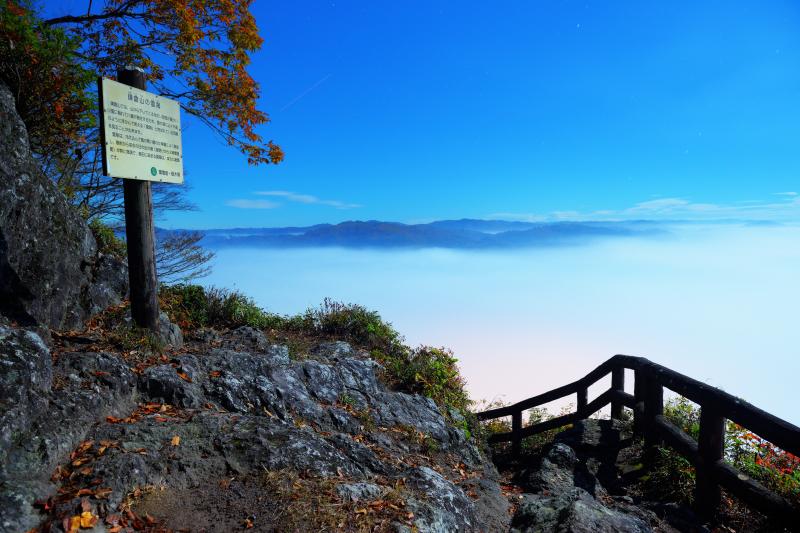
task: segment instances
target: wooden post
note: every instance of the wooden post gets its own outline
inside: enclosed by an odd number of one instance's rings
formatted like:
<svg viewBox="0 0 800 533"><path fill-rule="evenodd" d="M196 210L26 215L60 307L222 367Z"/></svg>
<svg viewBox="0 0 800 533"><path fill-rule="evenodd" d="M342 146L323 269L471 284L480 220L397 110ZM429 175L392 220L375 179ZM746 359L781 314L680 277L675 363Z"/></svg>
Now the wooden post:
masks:
<svg viewBox="0 0 800 533"><path fill-rule="evenodd" d="M644 394L644 414L645 422L644 426L645 442L646 449L651 449L656 446L661 445L662 440L658 435L655 422L656 417L663 414L663 386L652 378L646 378L646 384Z"/></svg>
<svg viewBox="0 0 800 533"><path fill-rule="evenodd" d="M521 435L520 435L522 427L522 412L521 410L512 414L512 456L515 458L519 457L521 453Z"/></svg>
<svg viewBox="0 0 800 533"><path fill-rule="evenodd" d="M149 181L124 179L123 184L130 289L131 311L134 322L139 326L157 333L159 313L157 290L158 284L155 263L155 244L151 185ZM144 74L138 70L120 69L117 78L120 83L143 90L146 89Z"/></svg>
<svg viewBox="0 0 800 533"><path fill-rule="evenodd" d="M584 419L587 415L586 411L588 403L588 387L583 387L577 390L577 405L576 412L579 419Z"/></svg>
<svg viewBox="0 0 800 533"><path fill-rule="evenodd" d="M635 435L643 435L644 431L644 396L646 385L644 374L638 370L634 370L634 425L633 430Z"/></svg>
<svg viewBox="0 0 800 533"><path fill-rule="evenodd" d="M612 381L611 388L615 391L624 393L624 368L622 367L612 369ZM623 405L621 401L614 399L611 404L611 418L619 420L622 419Z"/></svg>
<svg viewBox="0 0 800 533"><path fill-rule="evenodd" d="M714 474L714 465L723 458L725 429L725 419L715 409L702 405L701 410L698 443L698 461L696 467L695 503L697 512L706 518L712 518L721 503L721 491Z"/></svg>

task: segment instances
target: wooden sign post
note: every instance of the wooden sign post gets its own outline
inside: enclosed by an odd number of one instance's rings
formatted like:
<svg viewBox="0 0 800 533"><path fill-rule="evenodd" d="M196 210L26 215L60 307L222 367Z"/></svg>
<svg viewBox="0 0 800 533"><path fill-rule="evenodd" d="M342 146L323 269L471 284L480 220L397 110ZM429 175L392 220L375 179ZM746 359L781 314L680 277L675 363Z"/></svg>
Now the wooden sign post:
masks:
<svg viewBox="0 0 800 533"><path fill-rule="evenodd" d="M118 81L99 79L101 131L104 174L123 179L124 204L132 318L138 326L157 332L159 319L158 284L155 261L155 241L153 215L151 181L183 182L182 153L180 131L180 105L176 102L145 91L146 86L143 71L124 69L118 71Z"/></svg>

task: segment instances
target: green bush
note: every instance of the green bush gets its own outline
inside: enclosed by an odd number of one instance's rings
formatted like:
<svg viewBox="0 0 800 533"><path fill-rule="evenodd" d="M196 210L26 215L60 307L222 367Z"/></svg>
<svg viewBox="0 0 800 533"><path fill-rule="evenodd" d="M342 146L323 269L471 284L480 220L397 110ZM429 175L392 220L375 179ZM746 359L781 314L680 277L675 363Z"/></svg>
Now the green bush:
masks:
<svg viewBox="0 0 800 533"><path fill-rule="evenodd" d="M413 350L407 348L397 349L387 354L378 350L373 351L373 357L384 365L391 379L398 388L414 393L419 393L431 398L439 405L465 412L471 403L464 389L464 381L457 366L457 361L452 352L444 348L436 348L423 346Z"/></svg>
<svg viewBox="0 0 800 533"><path fill-rule="evenodd" d="M655 451L654 460L647 475L643 477L644 487L649 496L661 500L688 504L692 503L696 476L695 470L690 461L672 449L659 447Z"/></svg>
<svg viewBox="0 0 800 533"><path fill-rule="evenodd" d="M793 502L796 506L800 507L800 458L778 448L769 442L734 422L728 421L726 430L725 449L725 459L739 470L762 483L766 487Z"/></svg>
<svg viewBox="0 0 800 533"><path fill-rule="evenodd" d="M556 435L567 428L569 426L564 426L555 428L533 435L522 440L521 447L523 451L531 454L538 453L547 445L553 442ZM527 425L530 426L553 419L555 416L546 409L541 407L536 407L529 410L528 420ZM571 405L563 408L559 416L572 412L573 405Z"/></svg>
<svg viewBox="0 0 800 533"><path fill-rule="evenodd" d="M170 286L162 285L159 292L159 301L161 309L168 315L171 321L177 324L183 329L196 329L208 325L208 300L205 289L201 286L189 284L181 284Z"/></svg>
<svg viewBox="0 0 800 533"><path fill-rule="evenodd" d="M368 310L362 306L355 304L345 304L326 298L319 308L307 310L300 322L303 328L312 328L317 334L337 337L369 350L393 351L400 348L402 344L402 338L393 328L390 324L383 321L377 312Z"/></svg>
<svg viewBox="0 0 800 533"><path fill-rule="evenodd" d="M109 226L100 220L95 218L89 222L89 226L97 243L99 253L100 252L123 260L127 255L127 250L125 241L117 237L113 229Z"/></svg>
<svg viewBox="0 0 800 533"><path fill-rule="evenodd" d="M726 461L770 489L792 501L800 504L800 458L777 448L770 443L739 425L729 421L726 428L724 447ZM688 462L673 451L665 449L660 451L660 459L656 466L657 473L661 474L661 479L656 479L656 483L662 483L666 486L674 487L674 491L681 496L683 501L690 499L686 481L694 472ZM696 440L699 434L700 408L684 398L679 397L669 401L664 407L664 416Z"/></svg>
<svg viewBox="0 0 800 533"><path fill-rule="evenodd" d="M167 313L171 320L186 329L195 329L201 327L233 328L243 326L249 326L260 329L264 329L282 326L286 319L278 315L269 313L257 306L253 300L236 291L214 288L206 289L199 285L187 284L180 284L171 286L162 286L159 295L161 308Z"/></svg>
<svg viewBox="0 0 800 533"><path fill-rule="evenodd" d="M677 426L696 440L699 435L699 428L700 412L698 407L687 399L682 397L678 397L670 400L664 406L664 416Z"/></svg>
<svg viewBox="0 0 800 533"><path fill-rule="evenodd" d="M253 300L237 291L231 291L223 289L213 288L206 291L208 319L210 325L231 327L248 326L260 329L272 327L276 322L280 322L280 318L265 311L256 305Z"/></svg>

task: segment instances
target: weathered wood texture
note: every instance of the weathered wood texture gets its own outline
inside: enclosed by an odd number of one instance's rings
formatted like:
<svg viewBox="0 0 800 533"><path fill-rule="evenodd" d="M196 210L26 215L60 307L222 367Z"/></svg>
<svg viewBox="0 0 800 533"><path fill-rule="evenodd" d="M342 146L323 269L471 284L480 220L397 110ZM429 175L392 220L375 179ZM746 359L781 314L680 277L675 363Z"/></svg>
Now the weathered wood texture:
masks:
<svg viewBox="0 0 800 533"><path fill-rule="evenodd" d="M155 262L155 241L153 217L151 185L149 181L123 179L123 186L130 289L131 311L133 320L138 326L149 329L154 332L158 331L159 308L158 303L158 285ZM118 82L140 89L145 90L146 86L143 73L136 70L118 70Z"/></svg>
<svg viewBox="0 0 800 533"><path fill-rule="evenodd" d="M721 495L720 488L714 478L714 465L723 460L725 431L725 418L712 406L703 406L701 410L698 443L698 451L696 463L696 476L695 499L697 508L707 514L712 510L717 509L721 501Z"/></svg>
<svg viewBox="0 0 800 533"><path fill-rule="evenodd" d="M478 421L512 416L512 431L490 436L489 443L512 442L512 454L519 455L522 438L567 425L588 417L611 403L612 418L621 417L623 405L634 411L634 432L644 436L648 449L665 443L691 461L697 470L696 501L698 511L705 516L713 515L720 503L722 487L779 521L786 522L800 513L791 503L723 461L726 420L731 420L757 434L779 448L795 455L800 455L800 428L725 392L640 357L617 355L608 360L584 377L572 383L508 406L477 413ZM665 387L700 405L701 412L698 442L665 418L663 412ZM574 394L577 395L577 411L522 428L522 411ZM588 388L610 373L612 377L612 387L588 403ZM634 370L634 396L624 392L624 369Z"/></svg>
<svg viewBox="0 0 800 533"><path fill-rule="evenodd" d="M624 393L625 377L625 368L619 367L612 369L612 390L616 392L620 392ZM613 399L611 405L611 417L614 419L621 419L622 417L624 403L617 399Z"/></svg>

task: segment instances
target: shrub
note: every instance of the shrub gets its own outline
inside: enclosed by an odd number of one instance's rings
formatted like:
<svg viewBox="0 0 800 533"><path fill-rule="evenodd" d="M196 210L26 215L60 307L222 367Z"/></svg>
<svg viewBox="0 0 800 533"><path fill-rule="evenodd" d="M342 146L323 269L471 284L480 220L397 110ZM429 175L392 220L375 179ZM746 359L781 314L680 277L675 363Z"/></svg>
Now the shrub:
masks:
<svg viewBox="0 0 800 533"><path fill-rule="evenodd" d="M670 400L664 406L664 416L677 426L696 440L699 435L699 428L700 412L698 407L687 399L682 397L678 397Z"/></svg>
<svg viewBox="0 0 800 533"><path fill-rule="evenodd" d="M271 327L276 321L276 317L268 313L256 305L252 299L237 291L231 291L224 289L212 288L206 291L208 320L210 325L231 327L248 326L260 329Z"/></svg>
<svg viewBox="0 0 800 533"><path fill-rule="evenodd" d="M205 289L200 285L181 284L170 286L162 285L159 292L159 301L161 309L169 316L170 320L184 329L196 329L208 325L208 300Z"/></svg>
<svg viewBox="0 0 800 533"><path fill-rule="evenodd" d="M345 304L326 298L318 309L308 309L300 322L302 327L310 327L318 334L338 337L369 350L393 351L400 348L402 344L402 338L389 323L383 321L378 313L367 309L357 304Z"/></svg>
<svg viewBox="0 0 800 533"><path fill-rule="evenodd" d="M373 349L372 356L384 365L389 379L397 389L422 394L431 398L442 407L454 409L464 414L471 403L464 388L465 384L457 366L457 360L449 349L424 346L412 350L404 346L388 353Z"/></svg>
<svg viewBox="0 0 800 533"><path fill-rule="evenodd" d="M725 460L766 487L800 505L800 458L777 448L772 444L735 423L729 421L726 430L724 447L725 451ZM661 463L656 465L658 470L663 470L663 478L660 482L675 487L675 491L683 495L686 501L689 497L684 482L693 471L687 461L671 450L660 450ZM667 402L664 408L664 415L696 440L699 434L700 409L694 404L684 398L680 397Z"/></svg>
<svg viewBox="0 0 800 533"><path fill-rule="evenodd" d="M89 226L97 243L99 253L100 252L123 260L127 255L127 250L125 241L117 237L113 229L109 226L100 220L95 218L89 222Z"/></svg>
<svg viewBox="0 0 800 533"><path fill-rule="evenodd" d="M729 421L726 432L725 449L726 460L751 477L757 480L771 490L787 498L796 505L800 507L800 458L792 454L779 449L767 441L739 425Z"/></svg>
<svg viewBox="0 0 800 533"><path fill-rule="evenodd" d="M163 341L146 328L140 328L133 323L130 317L130 301L125 301L118 305L112 306L93 316L85 323L87 330L93 332L92 337L97 340L86 346L87 351L121 351L123 356L131 363L144 363L149 360L155 361L148 356L163 354L165 347Z"/></svg>
<svg viewBox="0 0 800 533"><path fill-rule="evenodd" d="M279 315L269 313L257 306L253 300L236 291L214 288L206 289L199 285L187 284L179 284L171 286L161 286L159 294L161 308L167 313L171 320L186 329L194 329L205 326L231 328L246 326L262 329L280 326L287 320Z"/></svg>
<svg viewBox="0 0 800 533"><path fill-rule="evenodd" d="M522 440L521 449L528 453L538 453L547 445L553 442L555 436L570 426L564 426L555 428L533 435ZM553 419L556 417L545 408L538 407L530 409L528 419L527 425L533 425ZM559 414L559 416L572 412L574 405L570 405L564 407Z"/></svg>
<svg viewBox="0 0 800 533"><path fill-rule="evenodd" d="M655 450L654 459L647 475L643 477L645 491L652 497L660 500L671 501L688 504L692 502L696 476L695 470L690 461L672 449L659 447Z"/></svg>
<svg viewBox="0 0 800 533"><path fill-rule="evenodd" d="M642 488L650 498L689 504L693 501L696 476L696 472L691 462L674 450L666 447L657 447L648 458L650 462L647 474L642 477ZM664 416L674 424L696 440L699 434L699 409L695 404L682 397L669 400L664 406Z"/></svg>

